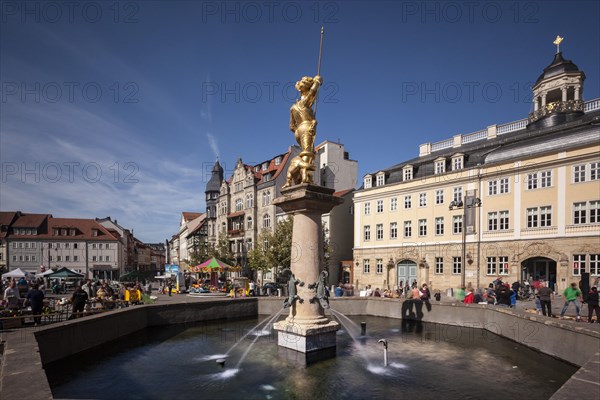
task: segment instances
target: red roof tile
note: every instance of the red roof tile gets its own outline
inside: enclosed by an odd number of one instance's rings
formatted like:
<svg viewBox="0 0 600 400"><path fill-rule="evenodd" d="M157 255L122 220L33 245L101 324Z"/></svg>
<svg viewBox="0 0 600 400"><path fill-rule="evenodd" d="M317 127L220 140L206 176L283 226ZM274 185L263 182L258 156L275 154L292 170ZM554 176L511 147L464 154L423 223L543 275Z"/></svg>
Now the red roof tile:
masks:
<svg viewBox="0 0 600 400"><path fill-rule="evenodd" d="M204 213L190 212L182 212L183 217L186 222L188 222L201 216Z"/></svg>

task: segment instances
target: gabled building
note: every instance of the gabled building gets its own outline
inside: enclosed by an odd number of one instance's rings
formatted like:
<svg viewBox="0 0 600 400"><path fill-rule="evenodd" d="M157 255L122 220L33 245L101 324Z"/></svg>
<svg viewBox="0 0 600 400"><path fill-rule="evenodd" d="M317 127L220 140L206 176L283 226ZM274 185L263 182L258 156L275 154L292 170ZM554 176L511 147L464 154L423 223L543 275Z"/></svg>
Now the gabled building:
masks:
<svg viewBox="0 0 600 400"><path fill-rule="evenodd" d="M594 278L600 275L600 99L583 102L582 96L585 74L558 52L533 87L533 113L521 120L489 127L472 133L458 135L436 143L426 143L420 146L419 156L363 176L363 186L354 193L354 283L360 287L370 284L374 287L393 288L401 283L428 283L436 289L456 288L462 285L486 286L498 277L509 282L531 279L550 281L559 290L581 279L583 273L589 273Z"/></svg>
<svg viewBox="0 0 600 400"><path fill-rule="evenodd" d="M280 208L272 204L273 200L281 195L281 188L285 182L288 167L291 160L301 152L298 146L290 146L287 151L253 165L246 164L239 158L231 176L225 180L218 162L214 166L211 178L207 185L205 193L207 201L207 222L206 233L208 243L216 244L220 238L226 238L239 266L243 267L245 275L255 277L260 283L277 279L273 271L254 275L248 268L248 251L254 246L264 230L273 231L278 221L288 217ZM314 174L315 184L333 188L348 198L344 206L338 207L325 217L330 242L339 250L328 261L330 268L330 281L335 284L341 276L339 265L342 258L352 258L352 217L349 211L352 206L349 193L357 186L357 161L351 160L342 143L325 141L315 147L317 154L315 164L317 168ZM217 196L216 185L220 181L220 187ZM345 218L347 223L339 222Z"/></svg>
<svg viewBox="0 0 600 400"><path fill-rule="evenodd" d="M36 273L44 269L66 267L92 277L95 271L109 271L118 272L117 262L118 258L118 239L95 220L91 219L65 218L55 218L48 214L29 214L18 212L19 216L11 224L6 235L9 269L20 268L27 271Z"/></svg>
<svg viewBox="0 0 600 400"><path fill-rule="evenodd" d="M116 219L113 221L110 216L103 218L96 218L96 221L106 228L119 242L118 247L118 254L117 265L119 273L122 274L133 269L135 256L135 250L134 252L135 245L134 238L131 230L125 228L118 224Z"/></svg>

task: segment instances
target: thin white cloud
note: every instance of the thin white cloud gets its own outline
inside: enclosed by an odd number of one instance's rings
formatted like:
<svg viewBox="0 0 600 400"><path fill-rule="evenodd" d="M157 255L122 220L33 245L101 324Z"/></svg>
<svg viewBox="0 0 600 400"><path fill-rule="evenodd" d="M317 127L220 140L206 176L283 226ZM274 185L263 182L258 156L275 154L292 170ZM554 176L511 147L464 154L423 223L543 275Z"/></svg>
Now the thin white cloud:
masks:
<svg viewBox="0 0 600 400"><path fill-rule="evenodd" d="M215 158L219 158L219 154L220 154L218 146L218 142L216 137L210 133L207 132L206 134L208 141L210 147L215 157Z"/></svg>

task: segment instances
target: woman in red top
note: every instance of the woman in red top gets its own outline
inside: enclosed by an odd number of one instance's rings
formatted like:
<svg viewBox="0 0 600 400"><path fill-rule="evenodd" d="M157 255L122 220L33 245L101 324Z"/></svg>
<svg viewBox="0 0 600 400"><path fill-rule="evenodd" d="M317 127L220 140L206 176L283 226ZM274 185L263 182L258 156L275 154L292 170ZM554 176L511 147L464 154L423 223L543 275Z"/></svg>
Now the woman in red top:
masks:
<svg viewBox="0 0 600 400"><path fill-rule="evenodd" d="M474 295L473 290L474 289L470 288L467 293L464 299L464 303L467 304L472 304L474 301Z"/></svg>

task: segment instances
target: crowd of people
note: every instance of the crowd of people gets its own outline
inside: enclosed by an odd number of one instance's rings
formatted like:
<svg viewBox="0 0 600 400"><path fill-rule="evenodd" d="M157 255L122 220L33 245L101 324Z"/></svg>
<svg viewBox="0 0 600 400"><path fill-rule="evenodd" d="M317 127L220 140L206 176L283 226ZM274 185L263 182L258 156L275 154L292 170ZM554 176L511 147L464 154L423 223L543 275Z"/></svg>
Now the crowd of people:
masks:
<svg viewBox="0 0 600 400"><path fill-rule="evenodd" d="M511 284L503 282L498 276L485 291L473 288L471 285L458 289L455 294L455 299L466 304L488 304L514 308L518 299L527 300L532 296L535 303L535 307L538 314L550 317L556 317L552 310L552 303L555 298L555 290L550 283L543 281L537 281L533 284L527 282L521 283L517 281ZM588 322L594 322L592 313L596 314L596 322L600 323L600 312L598 291L597 289L598 283L597 280L587 293L583 293L578 284L574 282L562 292L565 302L560 314L560 318L564 318L569 307L573 303L576 313L576 319L581 320L581 304L587 304L588 314Z"/></svg>
<svg viewBox="0 0 600 400"><path fill-rule="evenodd" d="M142 304L142 294L151 295L152 287L150 283L143 285L139 282L112 286L106 280L96 280L88 279L78 282L72 294L61 298L60 294L66 294L66 288L65 281L54 280L48 283L48 289L43 278L35 278L27 279L23 277L18 279L12 278L0 282L0 291L3 295L0 301L0 306L12 313L30 309L35 326L41 324L45 306L46 292L49 291L58 302L62 306L70 305L71 311L69 319L77 318L91 312L93 307L97 305L104 309L114 308L118 305L129 305Z"/></svg>

